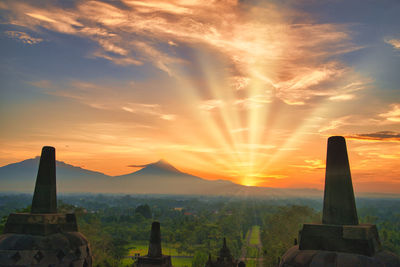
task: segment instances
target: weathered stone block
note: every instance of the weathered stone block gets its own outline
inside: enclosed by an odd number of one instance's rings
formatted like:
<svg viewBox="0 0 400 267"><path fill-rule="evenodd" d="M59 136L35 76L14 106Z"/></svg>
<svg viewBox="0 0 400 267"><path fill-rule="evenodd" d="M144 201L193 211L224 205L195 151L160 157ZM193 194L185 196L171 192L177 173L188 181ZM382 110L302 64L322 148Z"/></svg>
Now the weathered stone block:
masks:
<svg viewBox="0 0 400 267"><path fill-rule="evenodd" d="M138 257L137 266L145 267L162 266L167 267L171 267L172 265L171 260L171 256L167 255L163 255L160 257L154 257L144 256Z"/></svg>
<svg viewBox="0 0 400 267"><path fill-rule="evenodd" d="M39 214L17 213L11 213L8 218L4 229L4 233L28 234L35 235L47 235L62 232L77 232L78 230L75 214Z"/></svg>
<svg viewBox="0 0 400 267"><path fill-rule="evenodd" d="M339 225L313 224L304 224L299 237L300 241L299 248L301 250L317 250L336 251L360 254L370 256L381 250L378 233L375 225L370 225L366 224L362 225L349 225L345 226Z"/></svg>

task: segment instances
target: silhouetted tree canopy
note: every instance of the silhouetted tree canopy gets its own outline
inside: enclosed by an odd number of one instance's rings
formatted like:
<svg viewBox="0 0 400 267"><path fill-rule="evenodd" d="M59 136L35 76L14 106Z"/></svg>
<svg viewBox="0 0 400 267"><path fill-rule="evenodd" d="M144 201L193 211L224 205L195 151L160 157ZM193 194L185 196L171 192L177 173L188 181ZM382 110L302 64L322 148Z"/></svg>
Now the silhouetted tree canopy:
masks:
<svg viewBox="0 0 400 267"><path fill-rule="evenodd" d="M152 218L152 215L151 210L149 206L150 205L145 204L143 205L139 205L135 210L136 213L140 213L144 218L148 219Z"/></svg>

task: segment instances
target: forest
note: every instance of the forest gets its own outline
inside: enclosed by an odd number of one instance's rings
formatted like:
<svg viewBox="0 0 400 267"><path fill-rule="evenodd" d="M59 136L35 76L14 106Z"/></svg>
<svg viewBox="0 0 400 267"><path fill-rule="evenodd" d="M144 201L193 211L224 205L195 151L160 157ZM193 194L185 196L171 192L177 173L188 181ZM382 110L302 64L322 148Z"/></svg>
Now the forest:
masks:
<svg viewBox="0 0 400 267"><path fill-rule="evenodd" d="M146 255L151 223L155 220L161 223L163 253L172 256L173 266L190 266L197 267L204 266L210 252L212 258L216 258L224 237L231 252L235 258L245 261L247 266L275 266L285 251L297 242L298 232L304 223L320 222L322 201L318 199L268 199L223 197L139 195L60 195L58 206L59 212L76 212L78 219L79 231L83 233L90 242L94 259L94 266L132 266L135 255ZM400 199L386 199L362 198L357 200L358 215L361 223L373 223L377 225L383 248L400 255ZM0 231L2 231L9 212L29 212L32 195L26 194L2 194L0 198Z"/></svg>

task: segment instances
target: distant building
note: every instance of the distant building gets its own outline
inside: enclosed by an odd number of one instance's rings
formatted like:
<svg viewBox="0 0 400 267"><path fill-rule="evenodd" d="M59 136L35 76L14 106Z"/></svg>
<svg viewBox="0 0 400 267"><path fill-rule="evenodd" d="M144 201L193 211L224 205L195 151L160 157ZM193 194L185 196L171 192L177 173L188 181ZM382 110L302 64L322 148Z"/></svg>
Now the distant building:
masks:
<svg viewBox="0 0 400 267"><path fill-rule="evenodd" d="M149 267L156 266L171 267L172 265L171 260L171 256L162 254L161 240L160 223L158 222L153 222L152 224L148 252L147 256L138 256L136 263L137 267Z"/></svg>
<svg viewBox="0 0 400 267"><path fill-rule="evenodd" d="M206 263L205 267L237 267L235 266L245 267L245 265L243 262L239 262L233 258L229 249L227 246L226 242L226 238L224 238L223 241L223 246L220 250L219 255L216 261L211 260L211 255L210 253L209 258Z"/></svg>
<svg viewBox="0 0 400 267"><path fill-rule="evenodd" d="M322 224L305 224L299 235L299 244L289 249L283 256L279 264L280 267L337 266L363 266L400 267L400 258L392 253L382 250L376 225L368 224L359 224L352 183L345 139L340 136L333 136L328 139L325 186Z"/></svg>
<svg viewBox="0 0 400 267"><path fill-rule="evenodd" d="M52 147L43 147L39 167L30 213L14 213L10 214L6 223L3 234L0 237L0 266L55 266L88 267L92 266L92 256L88 241L78 230L75 214L67 214L57 213L56 178L55 149Z"/></svg>

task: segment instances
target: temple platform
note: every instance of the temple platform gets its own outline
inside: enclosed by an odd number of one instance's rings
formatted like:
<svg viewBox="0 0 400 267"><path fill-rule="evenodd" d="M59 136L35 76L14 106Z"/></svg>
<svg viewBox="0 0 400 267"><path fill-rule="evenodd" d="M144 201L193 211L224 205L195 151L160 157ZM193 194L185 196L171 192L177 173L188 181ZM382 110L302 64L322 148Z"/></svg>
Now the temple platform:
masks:
<svg viewBox="0 0 400 267"><path fill-rule="evenodd" d="M301 250L316 250L335 251L360 254L368 256L372 256L381 250L381 246L376 225L367 224L353 225L339 225L317 224L304 224L303 228L300 232L299 241L300 239L299 248Z"/></svg>
<svg viewBox="0 0 400 267"><path fill-rule="evenodd" d="M137 266L145 267L162 266L167 267L171 267L172 265L171 260L171 256L167 255L163 255L160 257L155 257L143 256L139 256L137 260Z"/></svg>
<svg viewBox="0 0 400 267"><path fill-rule="evenodd" d="M41 235L48 235L63 232L78 232L78 228L75 214L49 213L43 214L21 213L13 213L9 215L9 216L5 225L4 234L11 233L18 234Z"/></svg>

